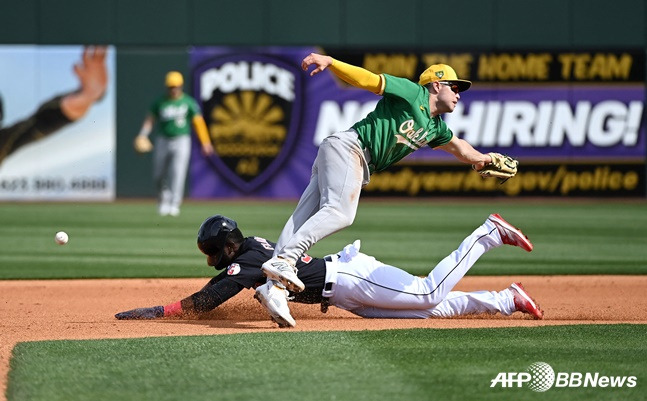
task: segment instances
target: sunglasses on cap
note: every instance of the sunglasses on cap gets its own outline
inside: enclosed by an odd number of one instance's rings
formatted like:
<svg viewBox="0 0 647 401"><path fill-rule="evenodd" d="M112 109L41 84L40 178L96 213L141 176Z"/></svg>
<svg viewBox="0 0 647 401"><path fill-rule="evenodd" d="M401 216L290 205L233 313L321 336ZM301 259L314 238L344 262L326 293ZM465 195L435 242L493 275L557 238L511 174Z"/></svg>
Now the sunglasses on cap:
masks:
<svg viewBox="0 0 647 401"><path fill-rule="evenodd" d="M450 87L451 91L457 94L460 92L458 85L447 82L438 82L442 85Z"/></svg>

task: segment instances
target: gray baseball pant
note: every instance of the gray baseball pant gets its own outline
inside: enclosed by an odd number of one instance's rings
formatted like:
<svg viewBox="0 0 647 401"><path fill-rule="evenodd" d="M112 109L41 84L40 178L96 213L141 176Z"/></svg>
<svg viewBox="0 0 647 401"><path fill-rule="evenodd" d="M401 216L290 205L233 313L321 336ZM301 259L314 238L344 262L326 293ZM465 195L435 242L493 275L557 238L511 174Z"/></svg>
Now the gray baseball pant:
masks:
<svg viewBox="0 0 647 401"><path fill-rule="evenodd" d="M191 142L191 138L189 134L176 137L170 138L161 136L157 136L155 143L155 148L153 164L154 173L153 171L155 185L158 193L158 200L160 207L170 208L175 207L179 208L183 199L186 176L190 158Z"/></svg>
<svg viewBox="0 0 647 401"><path fill-rule="evenodd" d="M369 182L370 176L369 168L370 156L361 146L356 131L351 129L333 134L323 140L319 147L318 153L313 165L311 178L294 211L284 227L275 247L274 256L279 256L294 262L304 253L320 240L352 224L355 218L361 190Z"/></svg>

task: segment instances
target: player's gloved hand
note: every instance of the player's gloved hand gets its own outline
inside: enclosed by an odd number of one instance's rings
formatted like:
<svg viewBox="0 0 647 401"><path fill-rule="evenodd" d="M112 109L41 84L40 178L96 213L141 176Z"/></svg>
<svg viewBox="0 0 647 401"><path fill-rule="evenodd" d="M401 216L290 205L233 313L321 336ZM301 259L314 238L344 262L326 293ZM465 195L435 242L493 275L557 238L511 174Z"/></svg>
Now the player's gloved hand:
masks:
<svg viewBox="0 0 647 401"><path fill-rule="evenodd" d="M343 249L339 254L339 260L343 262L347 262L349 261L359 253L361 245L361 240L357 240L353 242L353 243L346 246Z"/></svg>
<svg viewBox="0 0 647 401"><path fill-rule="evenodd" d="M487 153L491 158L491 163L487 164L481 169L476 171L483 177L490 177L499 178L501 185L510 178L516 175L519 163L517 160L509 156L496 153ZM471 167L475 169L475 165Z"/></svg>
<svg viewBox="0 0 647 401"><path fill-rule="evenodd" d="M164 316L164 306L153 306L155 307L143 308L138 308L123 312L118 313L114 316L119 320L142 320L159 318Z"/></svg>
<svg viewBox="0 0 647 401"><path fill-rule="evenodd" d="M153 145L150 140L147 136L139 135L137 136L136 136L133 144L135 151L139 153L147 153L152 151L154 146Z"/></svg>

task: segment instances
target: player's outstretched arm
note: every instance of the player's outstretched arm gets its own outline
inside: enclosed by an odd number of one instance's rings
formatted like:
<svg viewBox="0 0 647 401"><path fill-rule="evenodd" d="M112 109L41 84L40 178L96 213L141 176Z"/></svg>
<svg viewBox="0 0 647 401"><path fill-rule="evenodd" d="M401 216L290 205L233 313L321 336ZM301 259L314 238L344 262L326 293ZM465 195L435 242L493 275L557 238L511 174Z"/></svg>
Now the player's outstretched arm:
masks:
<svg viewBox="0 0 647 401"><path fill-rule="evenodd" d="M240 292L245 288L242 285L232 280L222 280L215 276L204 288L188 297L176 302L163 306L156 306L145 308L138 308L123 312L118 313L114 316L119 320L141 320L183 315L188 316L211 311Z"/></svg>
<svg viewBox="0 0 647 401"><path fill-rule="evenodd" d="M316 68L311 71L310 76L314 76L328 68L338 77L349 84L358 88L368 90L377 94L382 94L384 90L384 80L382 76L373 73L363 68L351 65L332 58L333 57L312 53L303 59L302 64L302 69L306 72L311 65L316 65Z"/></svg>
<svg viewBox="0 0 647 401"><path fill-rule="evenodd" d="M311 65L317 66L310 72L310 76L313 76L325 70L329 66L333 63L333 58L329 56L326 56L314 53L310 53L309 55L305 57L302 61L302 69L306 72Z"/></svg>
<svg viewBox="0 0 647 401"><path fill-rule="evenodd" d="M139 308L134 309L118 313L114 316L119 320L147 320L171 316L177 316L193 309L192 303L189 305L190 298L186 298L182 300L165 306L158 306Z"/></svg>
<svg viewBox="0 0 647 401"><path fill-rule="evenodd" d="M473 165L475 170L481 170L486 164L491 163L491 157L476 150L466 141L455 136L454 136L450 142L437 148L452 154L459 161Z"/></svg>
<svg viewBox="0 0 647 401"><path fill-rule="evenodd" d="M87 47L84 49L81 62L74 65L74 71L79 80L80 85L80 89L65 96L61 102L61 109L64 115L72 121L77 120L83 116L93 104L103 96L107 87L108 77L105 61L107 48L104 46L97 46L95 47Z"/></svg>

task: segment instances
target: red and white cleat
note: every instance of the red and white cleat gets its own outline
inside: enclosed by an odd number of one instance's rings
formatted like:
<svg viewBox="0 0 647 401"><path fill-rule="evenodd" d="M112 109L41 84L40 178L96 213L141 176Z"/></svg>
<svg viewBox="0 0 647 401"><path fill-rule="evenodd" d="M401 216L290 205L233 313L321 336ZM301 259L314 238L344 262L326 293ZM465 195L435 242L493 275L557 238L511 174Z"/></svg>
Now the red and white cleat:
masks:
<svg viewBox="0 0 647 401"><path fill-rule="evenodd" d="M529 314L535 319L539 320L543 319L543 312L540 308L538 304L533 300L525 290L521 283L517 282L512 284L509 289L513 294L516 311L518 311Z"/></svg>
<svg viewBox="0 0 647 401"><path fill-rule="evenodd" d="M487 219L495 224L504 244L521 247L523 249L529 252L533 250L533 245L527 237L523 234L521 230L513 226L504 219L498 214L491 214Z"/></svg>

